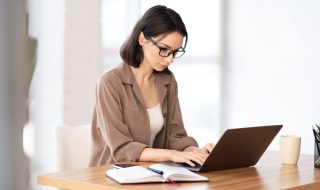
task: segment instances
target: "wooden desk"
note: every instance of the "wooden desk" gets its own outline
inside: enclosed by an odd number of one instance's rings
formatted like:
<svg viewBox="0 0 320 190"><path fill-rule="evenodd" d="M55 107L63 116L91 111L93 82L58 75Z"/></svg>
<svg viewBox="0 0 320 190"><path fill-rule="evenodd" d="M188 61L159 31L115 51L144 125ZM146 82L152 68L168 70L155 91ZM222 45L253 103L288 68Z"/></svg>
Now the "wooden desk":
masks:
<svg viewBox="0 0 320 190"><path fill-rule="evenodd" d="M298 189L320 189L320 170L313 167L313 155L300 155L298 165L282 165L280 162L280 157L279 152L271 151L267 151L262 157L255 167L242 168L218 171L203 173L200 174L209 178L210 182L179 183L179 186L177 185L165 183L147 184L131 185L120 185L106 177L105 176L105 170L112 168L112 165L88 168L41 175L37 176L38 184L58 187L63 189L82 190L105 190L110 189L114 190L127 189L140 190L175 189L185 189L189 190L194 189L206 190L213 189L285 189L289 188ZM142 165L146 165L149 163L139 163Z"/></svg>

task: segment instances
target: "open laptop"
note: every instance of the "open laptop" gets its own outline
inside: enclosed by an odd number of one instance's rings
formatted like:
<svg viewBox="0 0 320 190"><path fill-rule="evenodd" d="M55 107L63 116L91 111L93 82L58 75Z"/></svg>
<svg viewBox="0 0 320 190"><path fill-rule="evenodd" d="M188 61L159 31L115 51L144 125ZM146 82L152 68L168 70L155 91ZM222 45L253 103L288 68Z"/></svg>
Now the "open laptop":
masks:
<svg viewBox="0 0 320 190"><path fill-rule="evenodd" d="M256 164L269 145L282 127L282 125L273 125L269 126L261 126L257 127L241 128L229 129L225 131L223 135L217 143L212 151L202 166L198 165L199 166L192 167L186 164L181 164L185 168L192 171L199 172L205 172L217 170L229 169L252 166Z"/></svg>

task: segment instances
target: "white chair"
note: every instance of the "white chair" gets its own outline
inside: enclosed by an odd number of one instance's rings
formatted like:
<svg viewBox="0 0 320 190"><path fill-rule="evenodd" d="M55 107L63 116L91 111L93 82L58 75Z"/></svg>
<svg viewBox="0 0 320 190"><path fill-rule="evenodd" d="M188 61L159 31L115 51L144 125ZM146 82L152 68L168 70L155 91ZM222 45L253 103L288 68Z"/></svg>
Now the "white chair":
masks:
<svg viewBox="0 0 320 190"><path fill-rule="evenodd" d="M84 168L89 166L89 162L91 153L91 149L92 144L91 137L91 125L83 125L81 126L58 126L56 129L56 161L57 161L56 165L58 170L67 170L71 169Z"/></svg>

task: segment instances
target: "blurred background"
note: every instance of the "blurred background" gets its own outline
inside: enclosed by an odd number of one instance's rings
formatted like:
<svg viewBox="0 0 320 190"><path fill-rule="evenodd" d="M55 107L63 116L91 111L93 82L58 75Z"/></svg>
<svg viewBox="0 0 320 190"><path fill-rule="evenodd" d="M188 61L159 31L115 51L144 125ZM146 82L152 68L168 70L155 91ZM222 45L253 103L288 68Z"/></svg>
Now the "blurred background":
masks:
<svg viewBox="0 0 320 190"><path fill-rule="evenodd" d="M301 153L313 154L313 140L311 125L320 122L320 92L318 75L320 70L320 1L314 0L305 1L301 0L245 0L241 1L231 0L174 1L164 0L23 0L15 1L1 0L0 9L0 183L1 189L15 190L22 189L53 189L37 185L36 175L58 171L57 147L60 141L56 137L57 128L75 128L79 126L89 126L93 110L96 80L102 73L115 67L120 63L119 49L130 33L135 23L147 9L154 5L161 4L176 10L184 20L189 34L189 42L184 56L173 63L170 68L174 72L178 82L180 102L185 126L189 135L194 136L201 146L208 142L216 142L226 129L233 128L277 124L283 124L284 128L269 147L270 150L278 150L279 136L283 134L298 135L302 137ZM79 150L79 146L69 148ZM84 139L75 139L80 142Z"/></svg>

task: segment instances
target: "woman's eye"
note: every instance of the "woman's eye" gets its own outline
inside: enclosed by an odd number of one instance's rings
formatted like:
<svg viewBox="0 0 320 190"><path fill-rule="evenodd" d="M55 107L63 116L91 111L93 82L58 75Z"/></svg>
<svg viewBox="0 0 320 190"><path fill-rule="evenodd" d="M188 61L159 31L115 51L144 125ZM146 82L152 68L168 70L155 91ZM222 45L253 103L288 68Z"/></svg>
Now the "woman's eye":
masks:
<svg viewBox="0 0 320 190"><path fill-rule="evenodd" d="M166 52L168 52L170 50L166 48L161 48L161 51Z"/></svg>

